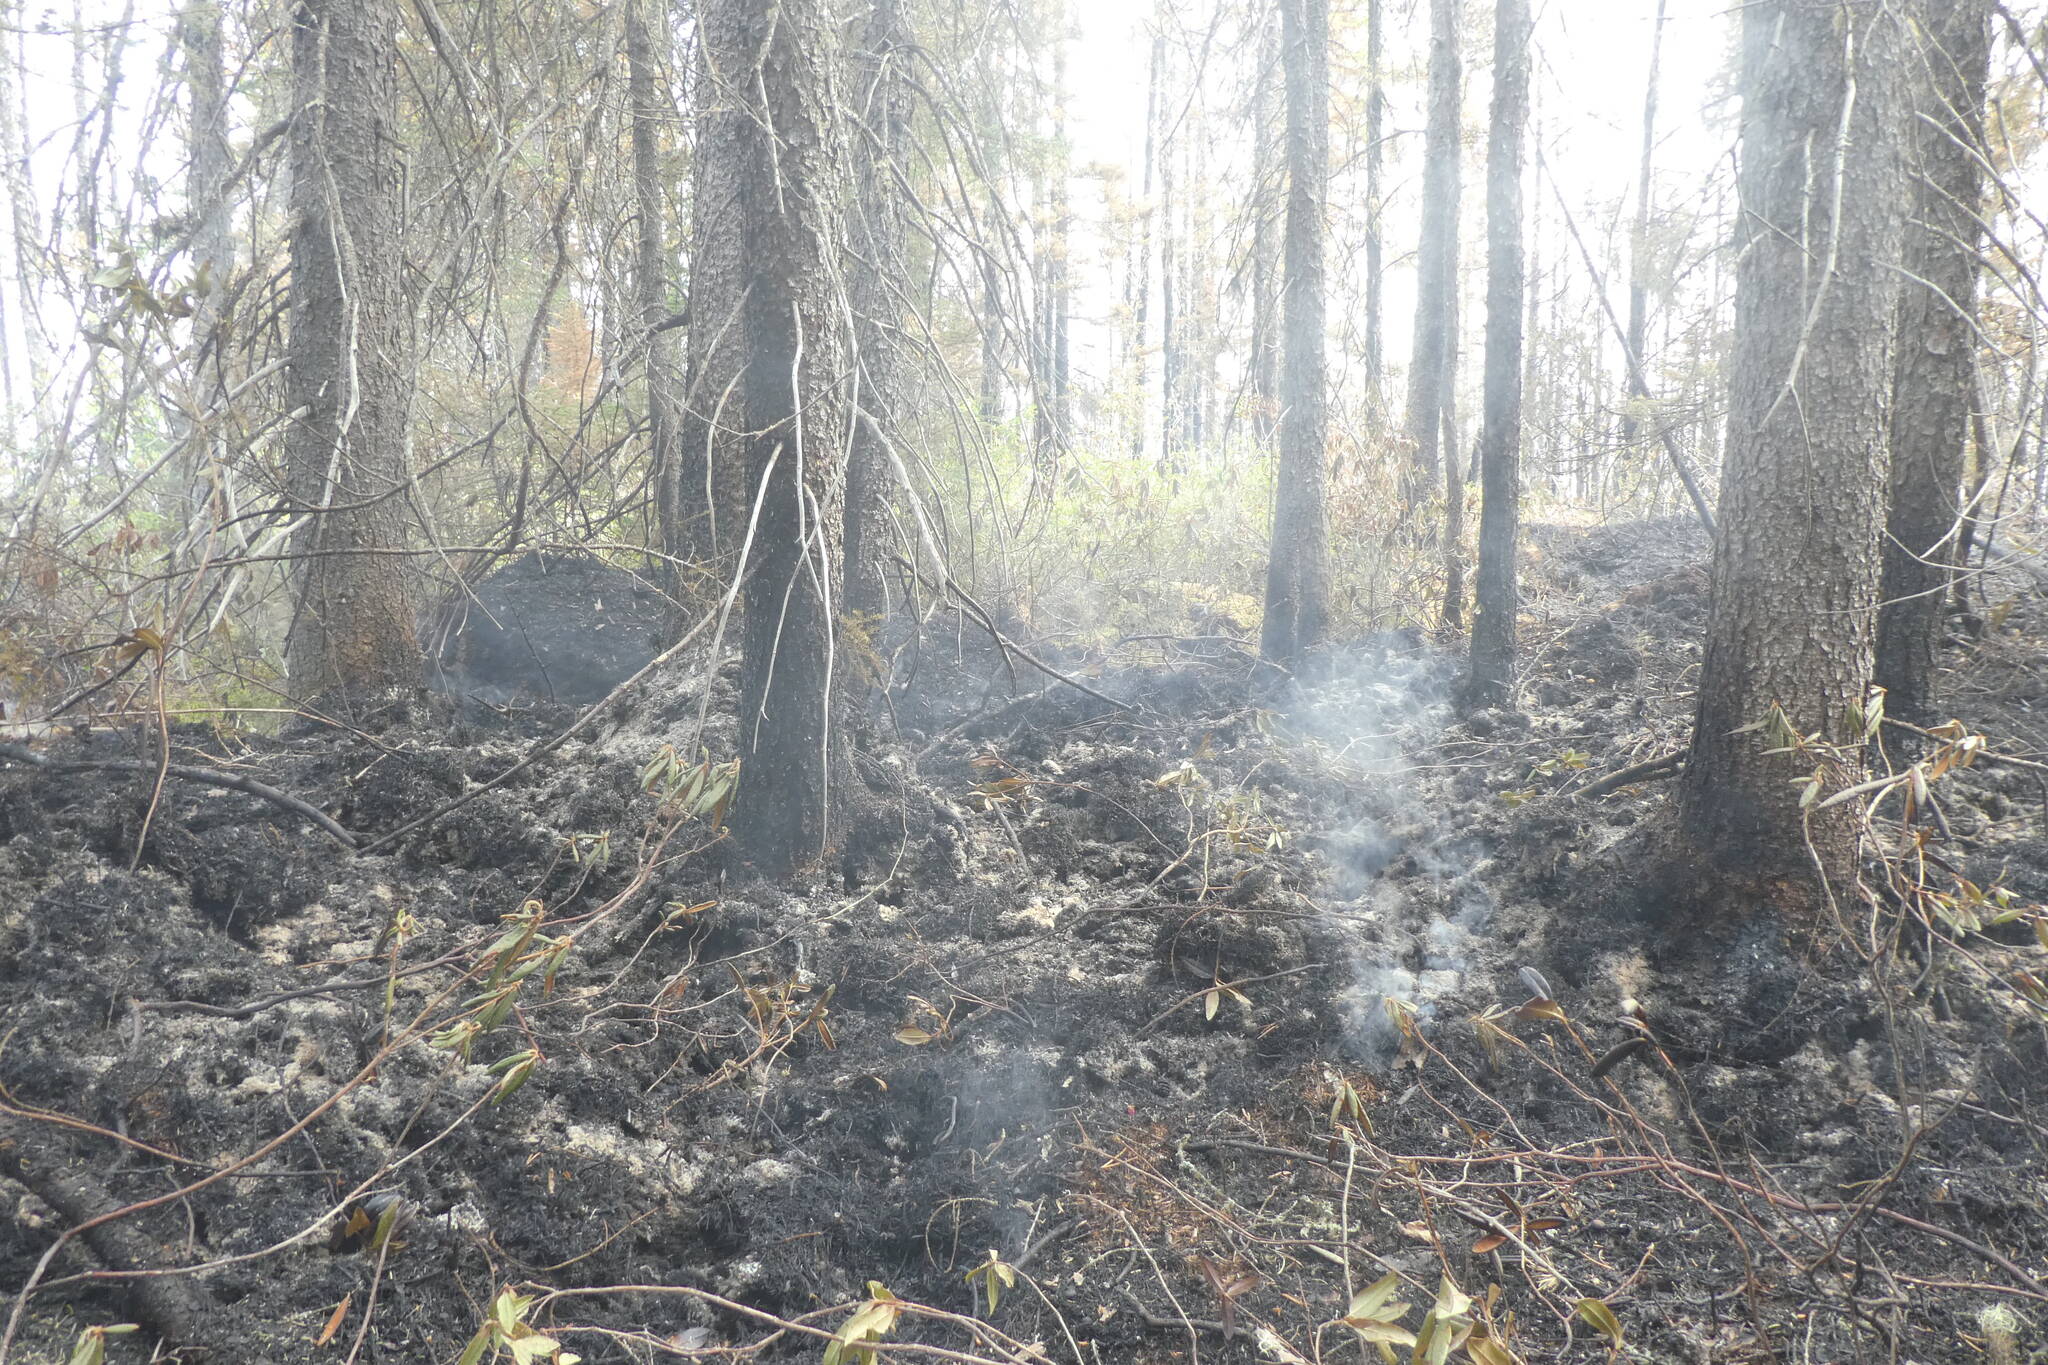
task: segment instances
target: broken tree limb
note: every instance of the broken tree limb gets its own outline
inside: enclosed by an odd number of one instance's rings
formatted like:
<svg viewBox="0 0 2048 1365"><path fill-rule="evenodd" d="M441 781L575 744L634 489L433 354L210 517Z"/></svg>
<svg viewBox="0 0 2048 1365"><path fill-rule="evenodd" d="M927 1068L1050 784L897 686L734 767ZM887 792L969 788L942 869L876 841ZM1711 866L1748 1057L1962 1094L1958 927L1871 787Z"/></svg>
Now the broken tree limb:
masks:
<svg viewBox="0 0 2048 1365"><path fill-rule="evenodd" d="M1683 765L1687 751L1681 750L1627 767L1600 779L1577 791L1575 795L1588 798L1602 796L1636 781L1669 775Z"/></svg>
<svg viewBox="0 0 2048 1365"><path fill-rule="evenodd" d="M349 850L356 850L355 836L328 815L304 801L248 776L174 763L163 770L169 777L246 793L310 821ZM137 760L51 758L19 744L0 742L0 758L52 772L87 771L109 771L157 774L159 764Z"/></svg>
<svg viewBox="0 0 2048 1365"><path fill-rule="evenodd" d="M0 1113L0 1172L26 1187L75 1229L105 1268L119 1276L121 1290L138 1319L158 1337L190 1349L205 1340L199 1326L216 1307L203 1284L179 1274L155 1273L158 1254L149 1238L137 1229L113 1219L122 1206L89 1175L64 1169L65 1163L56 1146L34 1123L11 1114Z"/></svg>

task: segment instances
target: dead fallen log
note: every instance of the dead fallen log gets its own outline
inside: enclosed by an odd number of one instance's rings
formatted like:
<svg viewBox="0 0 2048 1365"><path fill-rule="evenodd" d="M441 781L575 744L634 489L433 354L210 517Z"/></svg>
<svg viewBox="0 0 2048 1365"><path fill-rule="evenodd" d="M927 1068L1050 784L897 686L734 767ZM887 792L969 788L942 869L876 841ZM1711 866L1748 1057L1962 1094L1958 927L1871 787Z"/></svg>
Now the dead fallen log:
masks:
<svg viewBox="0 0 2048 1365"><path fill-rule="evenodd" d="M202 1324L216 1308L205 1286L188 1276L161 1272L160 1254L146 1234L116 1219L123 1206L86 1172L68 1171L49 1130L15 1114L0 1111L0 1173L22 1184L70 1225L57 1244L77 1235L106 1269L118 1277L119 1289L136 1318L154 1334L189 1352L204 1344Z"/></svg>

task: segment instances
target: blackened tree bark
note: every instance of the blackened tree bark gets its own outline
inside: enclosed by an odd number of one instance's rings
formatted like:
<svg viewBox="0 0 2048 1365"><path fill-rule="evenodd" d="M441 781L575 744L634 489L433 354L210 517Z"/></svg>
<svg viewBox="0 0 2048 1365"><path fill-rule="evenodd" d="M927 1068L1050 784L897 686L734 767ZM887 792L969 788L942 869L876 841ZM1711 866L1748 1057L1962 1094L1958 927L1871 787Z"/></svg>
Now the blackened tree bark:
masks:
<svg viewBox="0 0 2048 1365"><path fill-rule="evenodd" d="M1902 20L1895 8L1824 0L1759 0L1743 10L1738 265L1728 438L1695 732L1678 795L1680 837L1715 874L1693 879L1725 895L1759 889L1781 893L1792 905L1810 904L1814 857L1829 878L1853 872L1858 834L1853 802L1822 812L1801 809L1799 780L1821 764L1814 755L1774 753L1796 736L1818 735L1842 757L1836 777L1854 778L1863 736L1853 723L1870 683L1900 257L1906 200L1902 151L1907 129Z"/></svg>
<svg viewBox="0 0 2048 1365"><path fill-rule="evenodd" d="M1509 703L1516 650L1517 585L1514 567L1518 537L1525 274L1522 190L1525 137L1529 111L1529 38L1531 22L1528 0L1496 0L1494 76L1487 159L1488 274L1481 453L1482 498L1467 701L1480 706Z"/></svg>
<svg viewBox="0 0 2048 1365"><path fill-rule="evenodd" d="M683 543L682 483L679 464L683 399L676 333L659 325L669 316L669 252L665 230L664 177L661 164L661 128L673 115L673 105L662 98L657 77L657 53L644 13L646 0L632 0L625 16L625 52L627 60L637 233L634 284L640 324L645 331L644 362L648 399L650 473L662 546L668 551ZM672 562L664 560L660 578L672 590L681 584Z"/></svg>
<svg viewBox="0 0 2048 1365"><path fill-rule="evenodd" d="M743 376L746 365L741 167L745 164L748 111L757 94L746 83L753 78L755 52L745 46L749 0L698 0L695 83L696 139L692 157L692 214L686 311L684 382L674 479L662 495L672 503L664 519L670 555L698 568L694 581L715 592L728 577L743 541L753 488L747 480Z"/></svg>
<svg viewBox="0 0 2048 1365"><path fill-rule="evenodd" d="M422 669L407 558L407 443L412 343L401 240L402 164L397 128L397 23L388 0L298 0L291 17L295 115L291 124L290 331L287 349L286 407L297 415L286 437L288 493L300 523L291 541L296 609L286 649L292 691L301 698L331 698L419 683Z"/></svg>
<svg viewBox="0 0 2048 1365"><path fill-rule="evenodd" d="M1328 587L1326 507L1326 365L1324 351L1324 214L1328 171L1327 0L1282 0L1282 52L1286 81L1286 157L1288 180L1284 236L1283 339L1279 461L1261 647L1265 660L1290 665L1322 641L1326 626Z"/></svg>
<svg viewBox="0 0 2048 1365"><path fill-rule="evenodd" d="M1653 37L1644 104L1635 213L1631 234L1629 307L1624 360L1628 389L1632 400L1647 397L1638 381L1638 367L1647 371L1646 343L1649 275L1648 249L1657 107L1661 61L1661 45L1666 15L1666 0L1659 0L1653 26ZM1623 443L1633 445L1640 425L1633 409L1624 411L1621 429Z"/></svg>
<svg viewBox="0 0 2048 1365"><path fill-rule="evenodd" d="M1404 502L1412 508L1422 502L1439 475L1439 429L1445 389L1452 381L1449 320L1456 303L1455 281L1460 187L1460 99L1461 77L1457 0L1430 0L1432 32L1429 65L1429 89L1413 354L1410 363L1405 431L1411 444L1410 467L1403 481ZM1455 462L1455 451L1442 456Z"/></svg>
<svg viewBox="0 0 2048 1365"><path fill-rule="evenodd" d="M1935 681L1947 594L1954 574L1959 495L1972 416L1975 305L1983 180L1979 156L1990 47L1990 0L1921 0L1920 47L1909 59L1914 72L1915 131L1912 143L1917 170L1905 250L1907 281L1901 293L1890 440L1891 466L1875 665L1876 682L1887 689L1890 713L1921 723L1932 722Z"/></svg>
<svg viewBox="0 0 2048 1365"><path fill-rule="evenodd" d="M910 54L910 38L899 0L872 0L858 38L854 111L855 220L851 232L855 254L850 276L857 369L857 411L847 477L844 574L846 611L867 618L880 617L887 609L885 565L891 465L888 446L897 407L896 356L902 326L901 301L909 287L904 263L905 191L912 105L904 65Z"/></svg>
<svg viewBox="0 0 2048 1365"><path fill-rule="evenodd" d="M737 174L746 369L744 375L745 474L758 503L746 572L739 724L742 772L730 822L737 848L763 875L784 876L827 851L841 794L845 747L838 642L841 456L851 416L846 385L847 340L842 333L843 302L836 268L843 242L841 133L830 75L836 44L825 0L734 0L736 48L714 51L726 69L744 73L731 89L742 115Z"/></svg>

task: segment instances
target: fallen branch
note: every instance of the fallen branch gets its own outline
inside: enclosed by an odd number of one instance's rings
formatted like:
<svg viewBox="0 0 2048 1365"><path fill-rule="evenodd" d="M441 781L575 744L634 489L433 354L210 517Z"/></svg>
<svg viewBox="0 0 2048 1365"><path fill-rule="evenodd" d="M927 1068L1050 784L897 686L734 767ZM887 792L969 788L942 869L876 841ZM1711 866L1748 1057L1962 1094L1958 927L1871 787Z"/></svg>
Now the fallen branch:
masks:
<svg viewBox="0 0 2048 1365"><path fill-rule="evenodd" d="M251 777L204 768L173 764L162 770L171 777L249 794L308 820L351 851L357 848L354 836L332 818L310 804ZM18 744L0 742L0 758L53 772L82 771L110 771L158 774L159 764L137 760L62 759L40 754Z"/></svg>
<svg viewBox="0 0 2048 1365"><path fill-rule="evenodd" d="M1687 752L1682 750L1627 767L1598 780L1577 791L1575 795L1588 798L1602 796L1634 782L1673 774L1682 766Z"/></svg>
<svg viewBox="0 0 2048 1365"><path fill-rule="evenodd" d="M36 1125L0 1112L0 1172L26 1187L67 1221L107 1269L128 1274L148 1267L160 1254L150 1238L139 1230L110 1220L122 1206L88 1174L66 1172L63 1157L39 1140ZM192 1348L204 1340L198 1325L217 1308L203 1285L179 1276L139 1276L122 1282L132 1310L153 1333L175 1345Z"/></svg>

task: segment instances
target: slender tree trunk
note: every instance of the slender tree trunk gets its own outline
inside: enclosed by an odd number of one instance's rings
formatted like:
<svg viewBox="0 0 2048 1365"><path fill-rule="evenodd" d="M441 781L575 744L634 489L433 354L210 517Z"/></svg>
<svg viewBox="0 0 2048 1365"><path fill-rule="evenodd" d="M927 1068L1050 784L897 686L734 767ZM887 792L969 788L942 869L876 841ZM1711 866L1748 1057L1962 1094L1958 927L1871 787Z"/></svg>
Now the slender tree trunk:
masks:
<svg viewBox="0 0 2048 1365"><path fill-rule="evenodd" d="M669 314L669 249L666 242L660 130L674 108L661 98L657 84L655 47L645 19L646 0L630 0L625 19L625 52L627 60L637 237L634 270L635 303L643 341L650 435L649 466L661 543L666 552L684 543L685 519L679 445L683 404L677 338L672 330L655 330ZM672 591L681 585L673 563L664 559L659 577Z"/></svg>
<svg viewBox="0 0 2048 1365"><path fill-rule="evenodd" d="M1364 357L1369 410L1376 415L1384 413L1384 271L1383 176L1384 97L1382 74L1384 26L1383 0L1367 0L1367 60L1366 137L1364 164L1367 216L1365 240Z"/></svg>
<svg viewBox="0 0 2048 1365"><path fill-rule="evenodd" d="M287 672L295 695L312 699L419 684L422 663L416 637L407 544L407 455L412 343L402 245L402 166L397 114L397 24L387 0L299 0L291 15L295 113L291 129L290 325L285 406L297 415L286 438L289 493L301 522L292 539L295 614L287 646Z"/></svg>
<svg viewBox="0 0 2048 1365"><path fill-rule="evenodd" d="M1165 44L1163 36L1155 36L1151 46L1135 281L1133 286L1134 306L1134 405L1137 415L1132 443L1132 455L1141 459L1145 453L1147 393L1149 371L1147 341L1153 225L1159 211L1152 199L1160 117Z"/></svg>
<svg viewBox="0 0 2048 1365"><path fill-rule="evenodd" d="M1990 0L1922 0L1922 50L1914 55L1916 177L1911 199L1914 222L1908 229L1893 398L1890 480L1875 669L1892 713L1920 723L1931 721L1946 598L1952 581L1961 478L1969 439L1974 381L1976 291L1983 180L1979 160L1990 47Z"/></svg>
<svg viewBox="0 0 2048 1365"><path fill-rule="evenodd" d="M847 478L844 575L847 611L875 619L886 613L885 547L889 526L890 461L888 448L897 409L896 354L902 324L900 300L910 288L904 258L905 199L911 108L903 67L912 47L899 0L872 0L865 22L858 52L854 159L856 194L853 236L856 248L850 279L858 372L858 409Z"/></svg>
<svg viewBox="0 0 2048 1365"><path fill-rule="evenodd" d="M192 256L205 277L194 319L195 333L209 339L216 324L219 305L236 260L227 183L234 159L229 143L228 100L220 9L216 0L195 0L179 18L179 39L185 55L190 118L188 134L187 208L195 220ZM202 356L202 361L219 373L217 356Z"/></svg>
<svg viewBox="0 0 2048 1365"><path fill-rule="evenodd" d="M978 321L981 344L980 414L985 424L994 425L1004 420L1006 379L1003 341L1006 327L999 265L994 255L983 243L971 244L980 264L982 295ZM986 211L988 221L993 222L1000 211L992 190Z"/></svg>
<svg viewBox="0 0 2048 1365"><path fill-rule="evenodd" d="M1261 649L1267 661L1291 665L1322 642L1326 626L1328 587L1325 505L1327 426L1324 339L1324 221L1328 165L1327 0L1282 0L1282 51L1286 75L1288 188L1285 225L1283 302L1284 316L1279 462Z"/></svg>
<svg viewBox="0 0 2048 1365"><path fill-rule="evenodd" d="M228 141L229 113L221 12L214 0L196 0L180 16L177 35L184 54L189 110L185 201L193 220L192 257L197 267L196 301L192 321L195 360L192 385L172 420L173 439L184 442L188 529L178 545L181 552L207 543L206 529L219 520L209 513L209 500L216 486L207 471L215 449L200 426L229 388L220 312L236 257L228 189L233 155Z"/></svg>
<svg viewBox="0 0 2048 1365"><path fill-rule="evenodd" d="M845 380L847 349L836 264L841 246L841 138L830 74L836 34L824 0L737 0L736 47L714 51L723 68L744 73L733 93L744 102L738 173L746 366L744 388L747 482L759 491L753 544L747 566L739 722L742 773L730 823L737 848L762 874L781 877L825 853L834 835L833 812L842 802L845 732L838 624L841 455L851 416Z"/></svg>
<svg viewBox="0 0 2048 1365"><path fill-rule="evenodd" d="M1461 63L1458 27L1458 0L1430 0L1432 31L1429 67L1429 91L1413 356L1410 367L1405 430L1411 445L1410 469L1404 483L1404 501L1410 508L1420 504L1439 475L1439 433L1444 390L1452 381L1448 322L1455 307L1460 166L1460 107ZM1456 451L1440 454L1455 463Z"/></svg>
<svg viewBox="0 0 2048 1365"><path fill-rule="evenodd" d="M1251 252L1252 294L1252 323L1250 382L1253 405L1253 429L1262 448L1271 444L1277 429L1280 310L1280 227L1275 202L1281 181L1278 172L1280 138L1275 136L1275 110L1280 64L1277 15L1261 7L1259 63L1254 100L1255 187L1252 194L1253 238Z"/></svg>
<svg viewBox="0 0 2048 1365"><path fill-rule="evenodd" d="M1185 433L1181 420L1183 377L1182 333L1183 325L1179 310L1177 269L1179 265L1175 227L1177 139L1162 129L1160 152L1161 192L1157 210L1160 241L1161 292L1162 420L1161 463L1168 470L1179 469ZM1166 112L1162 107L1162 122Z"/></svg>
<svg viewBox="0 0 2048 1365"><path fill-rule="evenodd" d="M1531 22L1528 0L1497 0L1495 15L1495 68L1487 158L1488 267L1481 460L1482 496L1468 700L1481 706L1510 703L1516 648L1516 619L1519 605L1515 569L1519 514L1525 267L1523 216L1524 141L1529 112L1529 38Z"/></svg>
<svg viewBox="0 0 2048 1365"><path fill-rule="evenodd" d="M1441 612L1444 625L1454 631L1463 629L1465 585L1463 554L1465 477L1460 454L1459 428L1455 384L1447 383L1443 386L1440 422L1442 462L1445 488L1445 518L1443 553L1445 586ZM1454 307L1447 321L1446 351L1455 358L1458 348L1458 314Z"/></svg>
<svg viewBox="0 0 2048 1365"><path fill-rule="evenodd" d="M1626 338L1627 352L1647 370L1646 337L1649 269L1649 236L1655 132L1661 58L1661 43L1665 22L1666 0L1658 0L1645 95L1635 213L1631 235L1629 308ZM1623 446L1634 446L1639 424L1632 406L1624 409L1621 431ZM1640 399L1648 395L1639 392L1633 367L1626 372L1630 399Z"/></svg>
<svg viewBox="0 0 2048 1365"><path fill-rule="evenodd" d="M1054 150L1050 199L1051 213L1047 276L1047 367L1046 404L1049 415L1046 459L1053 462L1065 449L1071 431L1070 348L1069 247L1070 217L1068 182L1071 171L1065 119L1067 61L1064 11L1059 16L1061 31L1054 39L1053 128Z"/></svg>
<svg viewBox="0 0 2048 1365"><path fill-rule="evenodd" d="M747 361L744 317L746 280L741 177L747 151L747 106L757 93L743 84L753 75L755 52L744 45L753 0L702 0L698 3L695 83L696 139L692 154L692 207L683 388L668 553L697 567L696 580L715 593L729 576L744 539L749 506L755 492L747 477L745 398L742 381Z"/></svg>
<svg viewBox="0 0 2048 1365"><path fill-rule="evenodd" d="M1853 802L1824 811L1802 809L1800 780L1823 761L1818 755L1776 753L1808 734L1837 747L1836 778L1855 779L1863 736L1856 722L1870 681L1890 397L1905 194L1902 149L1907 123L1901 17L1892 9L1824 0L1758 0L1743 11L1739 242L1729 432L1695 734L1678 795L1681 838L1717 875L1693 880L1725 897L1763 886L1809 905L1814 858L1831 879L1854 872L1858 828Z"/></svg>

